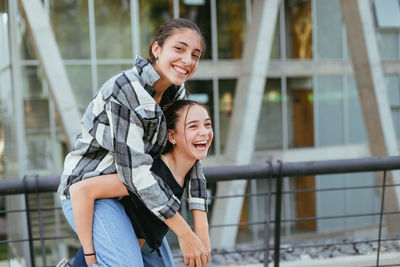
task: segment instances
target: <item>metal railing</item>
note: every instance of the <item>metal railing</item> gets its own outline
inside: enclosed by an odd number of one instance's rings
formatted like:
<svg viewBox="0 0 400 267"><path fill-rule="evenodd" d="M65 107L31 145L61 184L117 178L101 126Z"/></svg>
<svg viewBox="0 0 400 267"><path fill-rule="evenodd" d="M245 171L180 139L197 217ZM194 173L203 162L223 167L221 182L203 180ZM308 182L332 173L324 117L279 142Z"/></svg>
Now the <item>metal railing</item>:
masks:
<svg viewBox="0 0 400 267"><path fill-rule="evenodd" d="M245 225L264 225L264 247L246 251L264 251L264 265L268 266L270 255L272 250L274 266L279 266L281 250L281 227L282 223L291 223L300 221L371 216L379 216L379 229L377 238L362 242L377 242L376 266L395 266L393 265L380 265L380 253L381 243L385 241L396 240L400 238L394 237L382 239L383 215L400 214L400 211L384 211L385 192L388 187L400 186L400 184L387 184L387 171L400 169L400 157L378 157L358 159L285 163L280 161L261 164L241 166L229 166L205 168L204 172L208 182L230 181L235 180L266 179L268 182L267 191L263 193L223 196L211 196L215 199L222 198L266 196L265 209L265 220L254 222L248 222L236 224L213 225L209 227L225 227ZM381 190L381 200L379 212L334 216L311 217L282 220L282 195L287 194L358 189L367 189L374 188ZM35 177L31 178L0 180L0 195L24 194L26 210L9 210L4 213L19 212L26 212L28 238L19 240L2 240L0 243L23 242L29 242L31 264L35 267L35 261L33 245L33 241L40 241L43 265L46 266L45 240L70 238L73 236L61 236L45 237L42 225L43 223L41 212L47 209L41 208L40 194L46 192L55 192L59 183L59 177L52 177L42 178ZM283 191L282 182L284 177L291 177L313 175L338 174L366 172L377 172L383 171L382 185L348 187L302 190ZM40 238L33 238L30 213L34 211L39 213ZM37 209L31 209L28 199L29 194L37 194ZM271 219L271 197L275 197L274 220ZM274 236L271 238L271 224L274 224ZM274 178L276 180L274 191L271 182ZM305 248L310 245L303 245L291 248ZM356 242L338 244L340 245L355 244ZM273 246L270 245L270 239L273 239ZM223 253L231 253L226 251Z"/></svg>

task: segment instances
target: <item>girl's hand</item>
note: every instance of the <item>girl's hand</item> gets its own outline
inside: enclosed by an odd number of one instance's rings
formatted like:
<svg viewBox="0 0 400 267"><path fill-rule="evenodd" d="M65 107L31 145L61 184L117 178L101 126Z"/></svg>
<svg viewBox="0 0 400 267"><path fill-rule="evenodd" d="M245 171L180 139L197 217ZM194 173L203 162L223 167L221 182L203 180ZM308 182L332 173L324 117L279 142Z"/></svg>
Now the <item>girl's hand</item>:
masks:
<svg viewBox="0 0 400 267"><path fill-rule="evenodd" d="M184 257L184 265L191 267L203 267L207 264L207 260L208 254L206 249L197 235L196 235L190 230L178 236L179 245L181 249L182 253Z"/></svg>
<svg viewBox="0 0 400 267"><path fill-rule="evenodd" d="M85 256L85 260L88 266L90 266L94 264L98 264L97 260L95 255L90 255L92 256Z"/></svg>
<svg viewBox="0 0 400 267"><path fill-rule="evenodd" d="M204 261L206 265L207 264L209 263L211 259L211 250L209 232L209 227L207 218L207 214L205 211L199 210L192 210L194 221L194 233L198 236L201 241L207 252L207 257Z"/></svg>
<svg viewBox="0 0 400 267"><path fill-rule="evenodd" d="M210 262L211 258L211 250L209 233L208 228L198 229L197 230L195 226L194 232L199 238L201 241L207 253L206 259L202 261L206 264L207 264Z"/></svg>

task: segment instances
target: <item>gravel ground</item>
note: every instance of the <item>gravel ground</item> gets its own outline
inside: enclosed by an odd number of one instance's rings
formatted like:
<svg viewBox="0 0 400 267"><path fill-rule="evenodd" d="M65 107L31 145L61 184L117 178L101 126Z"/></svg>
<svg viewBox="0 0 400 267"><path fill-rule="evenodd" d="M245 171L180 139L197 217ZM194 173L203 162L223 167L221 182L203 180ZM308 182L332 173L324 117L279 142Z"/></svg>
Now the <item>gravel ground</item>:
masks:
<svg viewBox="0 0 400 267"><path fill-rule="evenodd" d="M290 261L316 259L322 259L347 256L377 254L378 243L360 239L338 238L329 238L331 239L299 241L296 241L289 244L281 244L281 252L280 256L281 262ZM264 263L264 253L262 244L239 244L235 248L225 249L213 249L212 256L211 265L239 265ZM400 252L400 239L393 241L389 241L381 242L380 253L396 252ZM178 249L173 252L178 267L182 265L183 259ZM273 251L270 251L270 257L269 261L273 260L274 255Z"/></svg>

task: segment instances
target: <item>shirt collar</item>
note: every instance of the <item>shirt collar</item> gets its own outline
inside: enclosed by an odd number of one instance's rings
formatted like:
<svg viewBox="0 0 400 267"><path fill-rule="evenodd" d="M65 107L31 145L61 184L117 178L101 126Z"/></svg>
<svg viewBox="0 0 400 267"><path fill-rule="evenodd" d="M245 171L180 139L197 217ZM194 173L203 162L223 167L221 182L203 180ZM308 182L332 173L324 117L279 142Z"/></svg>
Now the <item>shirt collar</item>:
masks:
<svg viewBox="0 0 400 267"><path fill-rule="evenodd" d="M156 81L160 79L160 77L148 60L145 59L137 55L136 59L135 66L137 70L140 77L145 84L144 88L153 98L156 93L155 89L152 87Z"/></svg>

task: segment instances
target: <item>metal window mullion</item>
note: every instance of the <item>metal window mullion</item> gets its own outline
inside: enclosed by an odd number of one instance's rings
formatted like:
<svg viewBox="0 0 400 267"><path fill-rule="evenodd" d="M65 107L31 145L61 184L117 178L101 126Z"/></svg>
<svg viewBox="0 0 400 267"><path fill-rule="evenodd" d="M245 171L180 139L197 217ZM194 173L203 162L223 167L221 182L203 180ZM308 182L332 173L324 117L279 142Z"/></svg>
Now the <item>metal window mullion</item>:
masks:
<svg viewBox="0 0 400 267"><path fill-rule="evenodd" d="M288 113L287 90L287 79L286 75L282 71L281 78L281 95L282 123L282 144L283 150L287 150L289 141L288 138ZM281 62L286 61L287 58L286 51L285 20L285 7L284 2L282 0L280 10L280 25L279 29L280 37L280 50Z"/></svg>
<svg viewBox="0 0 400 267"><path fill-rule="evenodd" d="M89 23L90 51L91 74L92 84L92 96L93 94L94 96L98 89L98 83L97 64L96 46L96 42L95 21L95 13L94 4L93 0L88 0Z"/></svg>
<svg viewBox="0 0 400 267"><path fill-rule="evenodd" d="M137 55L140 55L140 49L141 51L140 42L140 31L139 10L139 4L138 0L130 0L130 12L131 28L132 56L133 64L135 63L135 59Z"/></svg>
<svg viewBox="0 0 400 267"><path fill-rule="evenodd" d="M246 23L248 27L251 24L252 16L251 4L251 0L245 0L246 8Z"/></svg>
<svg viewBox="0 0 400 267"><path fill-rule="evenodd" d="M318 147L320 142L319 137L319 118L318 97L318 76L314 74L313 75L313 96L314 102L313 100L314 114L314 139L315 147ZM312 32L313 58L313 62L319 61L318 60L317 45L317 24L316 19L317 15L316 0L311 0L312 16Z"/></svg>

